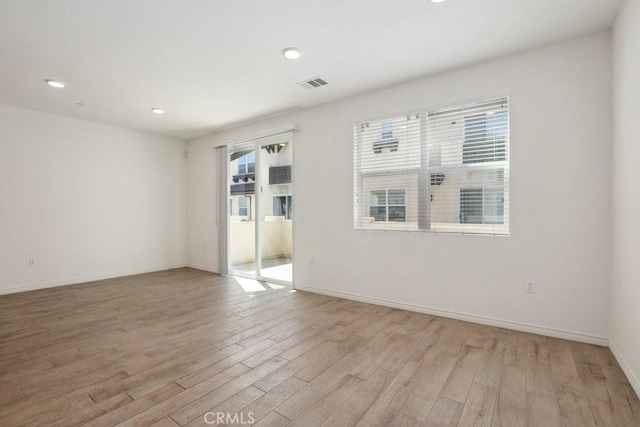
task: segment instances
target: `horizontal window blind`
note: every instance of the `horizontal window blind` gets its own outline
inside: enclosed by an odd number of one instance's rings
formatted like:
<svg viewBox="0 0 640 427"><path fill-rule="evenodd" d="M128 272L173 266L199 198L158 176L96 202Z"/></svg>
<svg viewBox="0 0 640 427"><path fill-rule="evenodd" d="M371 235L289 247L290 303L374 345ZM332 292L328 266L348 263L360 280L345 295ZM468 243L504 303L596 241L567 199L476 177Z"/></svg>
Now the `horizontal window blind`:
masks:
<svg viewBox="0 0 640 427"><path fill-rule="evenodd" d="M509 106L507 97L434 111L418 112L354 125L354 225L356 229L389 230L496 235L509 235Z"/></svg>

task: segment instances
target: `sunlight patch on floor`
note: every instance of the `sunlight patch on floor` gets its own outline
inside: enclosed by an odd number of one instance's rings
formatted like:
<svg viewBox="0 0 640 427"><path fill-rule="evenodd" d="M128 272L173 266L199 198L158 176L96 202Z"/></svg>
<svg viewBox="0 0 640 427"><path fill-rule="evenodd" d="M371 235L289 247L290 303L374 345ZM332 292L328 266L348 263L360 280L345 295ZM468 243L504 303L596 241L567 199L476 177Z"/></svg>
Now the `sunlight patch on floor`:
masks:
<svg viewBox="0 0 640 427"><path fill-rule="evenodd" d="M244 291L248 293L253 292L260 292L268 290L264 285L257 280L234 276L234 278L238 284L242 287Z"/></svg>

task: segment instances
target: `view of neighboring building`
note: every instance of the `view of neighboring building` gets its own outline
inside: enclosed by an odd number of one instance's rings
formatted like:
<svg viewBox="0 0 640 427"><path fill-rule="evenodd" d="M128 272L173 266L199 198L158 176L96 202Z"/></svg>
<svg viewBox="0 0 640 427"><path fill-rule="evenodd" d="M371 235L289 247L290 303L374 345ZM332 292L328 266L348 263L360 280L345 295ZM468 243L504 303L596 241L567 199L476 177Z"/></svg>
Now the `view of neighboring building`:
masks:
<svg viewBox="0 0 640 427"><path fill-rule="evenodd" d="M483 234L508 234L508 197L509 169L508 154L508 99L499 99L471 105L432 112L415 113L379 121L360 124L354 129L355 147L355 228L400 229L411 231L459 232Z"/></svg>

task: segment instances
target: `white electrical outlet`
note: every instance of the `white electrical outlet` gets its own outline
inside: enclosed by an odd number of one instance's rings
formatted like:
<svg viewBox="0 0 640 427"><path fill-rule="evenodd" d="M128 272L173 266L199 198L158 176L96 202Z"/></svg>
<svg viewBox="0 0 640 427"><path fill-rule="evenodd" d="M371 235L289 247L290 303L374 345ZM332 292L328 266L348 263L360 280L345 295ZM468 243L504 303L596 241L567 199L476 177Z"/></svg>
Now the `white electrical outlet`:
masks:
<svg viewBox="0 0 640 427"><path fill-rule="evenodd" d="M309 264L310 266L314 266L315 262L315 259L314 258L310 258L309 260Z"/></svg>
<svg viewBox="0 0 640 427"><path fill-rule="evenodd" d="M37 258L35 257L30 257L29 260L29 266L32 267L36 266L38 262Z"/></svg>
<svg viewBox="0 0 640 427"><path fill-rule="evenodd" d="M534 293L536 292L536 288L535 283L533 280L528 280L526 283L526 292L529 293Z"/></svg>

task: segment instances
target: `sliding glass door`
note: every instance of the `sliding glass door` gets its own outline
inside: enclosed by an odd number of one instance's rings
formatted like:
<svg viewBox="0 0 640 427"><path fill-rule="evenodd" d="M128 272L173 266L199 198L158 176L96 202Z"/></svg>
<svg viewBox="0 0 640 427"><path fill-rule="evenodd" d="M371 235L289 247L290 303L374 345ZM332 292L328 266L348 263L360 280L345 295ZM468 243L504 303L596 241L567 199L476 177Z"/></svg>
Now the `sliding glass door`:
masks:
<svg viewBox="0 0 640 427"><path fill-rule="evenodd" d="M288 139L272 141L272 140L260 145L259 167L260 175L260 187L258 216L259 220L258 227L260 267L259 275L267 280L274 280L288 282L292 282L292 218L293 206L292 183L292 146Z"/></svg>
<svg viewBox="0 0 640 427"><path fill-rule="evenodd" d="M255 171L256 167L255 160L255 149L250 145L229 150L229 163L228 170L230 174L229 187L229 216L228 223L229 227L228 240L229 262L230 260L229 270L232 274L251 275L255 274L255 268L256 238L254 220L255 222Z"/></svg>
<svg viewBox="0 0 640 427"><path fill-rule="evenodd" d="M229 271L234 274L277 283L292 284L292 225L294 204L292 174L292 140L290 135L274 137L243 145L229 147L228 181L229 185L229 231L228 235Z"/></svg>

